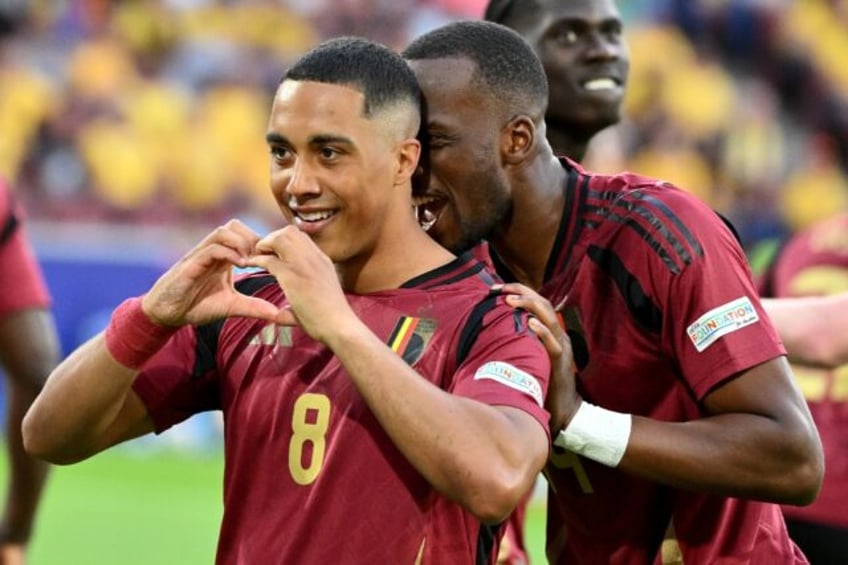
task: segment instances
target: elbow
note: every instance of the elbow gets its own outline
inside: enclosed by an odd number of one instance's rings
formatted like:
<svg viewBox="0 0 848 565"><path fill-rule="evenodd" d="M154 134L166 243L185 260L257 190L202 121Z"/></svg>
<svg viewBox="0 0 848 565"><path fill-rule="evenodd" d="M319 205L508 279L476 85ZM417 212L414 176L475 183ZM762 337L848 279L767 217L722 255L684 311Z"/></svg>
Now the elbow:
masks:
<svg viewBox="0 0 848 565"><path fill-rule="evenodd" d="M469 510L481 523L490 525L499 524L506 520L519 504L528 491L506 487L502 487L496 490L489 491L488 495L481 495L471 506Z"/></svg>
<svg viewBox="0 0 848 565"><path fill-rule="evenodd" d="M798 436L792 443L785 460L792 462L782 475L780 489L782 499L777 502L798 506L806 506L815 501L821 489L824 475L825 464L822 446L817 432L811 423L808 433Z"/></svg>
<svg viewBox="0 0 848 565"><path fill-rule="evenodd" d="M530 491L534 485L536 474L531 472L526 473L517 471L493 474L478 484L473 491L475 495L468 500L466 507L482 524L499 524L505 521Z"/></svg>
<svg viewBox="0 0 848 565"><path fill-rule="evenodd" d="M65 465L75 463L85 459L84 455L67 453L57 441L56 435L50 432L50 427L46 422L40 421L38 414L30 410L23 419L21 429L23 446L25 451L29 456L57 465Z"/></svg>

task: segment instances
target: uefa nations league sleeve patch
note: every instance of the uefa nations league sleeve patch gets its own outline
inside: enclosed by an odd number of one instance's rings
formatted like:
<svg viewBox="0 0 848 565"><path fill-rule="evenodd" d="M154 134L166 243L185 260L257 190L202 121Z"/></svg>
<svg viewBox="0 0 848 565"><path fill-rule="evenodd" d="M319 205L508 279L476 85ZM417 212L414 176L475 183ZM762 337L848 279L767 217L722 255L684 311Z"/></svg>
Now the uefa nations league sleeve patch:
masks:
<svg viewBox="0 0 848 565"><path fill-rule="evenodd" d="M721 337L757 322L759 318L756 310L748 297L744 296L710 310L689 326L686 331L697 351L702 352Z"/></svg>

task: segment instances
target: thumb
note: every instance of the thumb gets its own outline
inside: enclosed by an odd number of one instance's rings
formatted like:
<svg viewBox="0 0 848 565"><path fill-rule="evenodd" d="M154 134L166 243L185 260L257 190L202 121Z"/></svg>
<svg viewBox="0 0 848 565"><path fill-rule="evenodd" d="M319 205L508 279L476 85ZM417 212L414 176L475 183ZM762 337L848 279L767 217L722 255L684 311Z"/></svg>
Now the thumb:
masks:
<svg viewBox="0 0 848 565"><path fill-rule="evenodd" d="M248 296L238 295L232 303L230 311L230 316L238 316L274 321L278 318L280 311L278 307L264 299Z"/></svg>

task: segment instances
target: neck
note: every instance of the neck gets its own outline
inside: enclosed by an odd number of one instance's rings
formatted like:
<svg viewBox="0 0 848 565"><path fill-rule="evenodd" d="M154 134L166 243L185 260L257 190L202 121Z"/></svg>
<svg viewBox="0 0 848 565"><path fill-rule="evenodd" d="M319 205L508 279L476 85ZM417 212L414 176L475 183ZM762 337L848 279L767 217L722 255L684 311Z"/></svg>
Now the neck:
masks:
<svg viewBox="0 0 848 565"><path fill-rule="evenodd" d="M343 289L347 292L361 294L399 288L405 282L417 276L444 265L455 259L454 255L439 245L422 230L414 216L410 215L412 220L401 225L399 230L387 231L374 248L368 252L335 265Z"/></svg>
<svg viewBox="0 0 848 565"><path fill-rule="evenodd" d="M542 286L548 259L553 247L561 220L564 203L563 185L566 172L548 147L534 160L517 172L513 184L513 207L510 216L491 238L490 243L500 258L521 283L537 290Z"/></svg>
<svg viewBox="0 0 848 565"><path fill-rule="evenodd" d="M547 137L555 155L562 156L566 156L577 162L582 161L586 153L592 135L584 135L576 131L574 127L559 127L549 122L548 124Z"/></svg>

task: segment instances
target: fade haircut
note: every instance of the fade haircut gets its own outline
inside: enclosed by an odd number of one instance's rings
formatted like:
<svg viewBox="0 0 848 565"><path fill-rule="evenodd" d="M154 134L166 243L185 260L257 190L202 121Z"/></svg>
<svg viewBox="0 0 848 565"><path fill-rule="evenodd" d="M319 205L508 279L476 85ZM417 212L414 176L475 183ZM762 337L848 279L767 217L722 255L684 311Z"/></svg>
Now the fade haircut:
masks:
<svg viewBox="0 0 848 565"><path fill-rule="evenodd" d="M528 43L516 32L500 24L477 20L453 22L427 33L412 42L401 54L408 60L425 60L445 58L467 58L475 63L476 69L473 80L487 88L488 93L493 100L503 101L511 112L529 109L544 111L547 104L548 89L546 76L540 61Z"/></svg>
<svg viewBox="0 0 848 565"><path fill-rule="evenodd" d="M309 81L353 87L364 94L364 115L369 118L382 109L406 102L421 110L421 92L414 74L401 56L384 45L359 37L342 37L325 41L312 49L287 70L281 81Z"/></svg>
<svg viewBox="0 0 848 565"><path fill-rule="evenodd" d="M514 28L514 22L523 15L537 12L541 8L544 2L537 0L490 0L487 5L484 14L484 20L497 23Z"/></svg>

